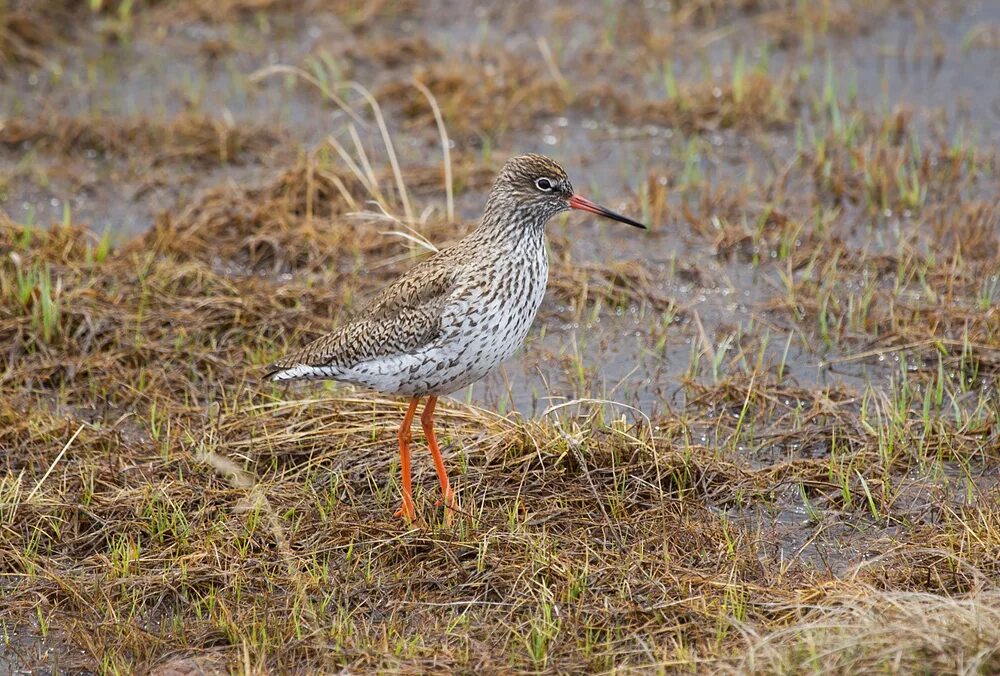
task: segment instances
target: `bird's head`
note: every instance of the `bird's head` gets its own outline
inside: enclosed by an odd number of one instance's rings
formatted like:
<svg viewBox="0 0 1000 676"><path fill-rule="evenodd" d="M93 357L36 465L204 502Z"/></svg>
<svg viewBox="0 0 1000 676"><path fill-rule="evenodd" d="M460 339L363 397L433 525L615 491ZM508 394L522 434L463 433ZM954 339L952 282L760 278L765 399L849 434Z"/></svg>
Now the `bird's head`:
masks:
<svg viewBox="0 0 1000 676"><path fill-rule="evenodd" d="M579 209L640 228L645 229L645 225L608 209L576 194L564 169L552 159L538 154L527 154L514 157L507 161L497 177L491 198L496 207L506 203L508 209L535 216L543 223L556 214L571 209Z"/></svg>

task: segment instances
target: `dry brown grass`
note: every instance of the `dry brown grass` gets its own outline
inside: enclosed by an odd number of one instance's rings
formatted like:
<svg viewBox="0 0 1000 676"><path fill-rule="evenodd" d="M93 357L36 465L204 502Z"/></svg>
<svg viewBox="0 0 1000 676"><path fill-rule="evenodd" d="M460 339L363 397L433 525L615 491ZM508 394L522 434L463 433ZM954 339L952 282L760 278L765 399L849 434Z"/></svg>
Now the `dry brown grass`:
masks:
<svg viewBox="0 0 1000 676"><path fill-rule="evenodd" d="M868 589L828 600L828 604L808 615L806 622L765 636L747 635L748 656L736 666L735 673L814 673L818 671L836 674L879 673L888 669L900 673L991 673L1000 668L998 598L995 592L983 593L960 599L951 599L929 594L900 592L889 593Z"/></svg>
<svg viewBox="0 0 1000 676"><path fill-rule="evenodd" d="M795 60L826 34L841 39L893 4L697 1L678 7L669 37L652 30L656 8L600 14L528 3L490 7L489 20L508 31L549 19L556 29L529 51L402 38L401 21L441 21L421 4L337 2L338 17L355 37L329 49L352 77L370 73L405 157L405 194L376 127L350 117L364 138L353 145L347 126L298 154L271 124L226 124L210 111L190 111L170 120L104 115L8 116L0 129L3 159L41 186L45 164L73 173L73 156L94 150L143 179L183 189L191 175L268 158L274 174L258 183L225 180L160 214L149 232L115 241L79 226L68 208L61 227L24 226L0 214L0 667L119 673L350 671L883 673L997 671L997 577L1000 573L1000 295L996 149L917 129L913 110L877 115L765 62L734 64L698 77L668 63L755 26ZM626 209L657 226L644 240L617 239L591 227L593 251L580 244L581 221L555 222L550 229L551 290L527 349L557 405L529 419L448 400L440 409L442 442L463 511L449 524L434 506L437 477L418 453L415 480L423 524L411 529L390 517L398 498L395 434L401 403L337 386L282 388L260 381L260 366L345 319L375 290L426 254L397 234L409 228L440 247L472 226L443 207L446 176L460 209L478 205L504 153L503 137L538 133L538 121L562 114L675 130L679 142L648 168L629 167ZM137 2L124 18L117 2L102 3L98 14L62 3L17 4L0 11L0 52L33 64L31 31L90 16L100 37L174 49L155 25L170 20L266 30L283 15L322 7L285 0L229 0L213 3ZM652 414L621 403L633 394L603 382L604 364L585 352L601 341L623 343L657 397ZM326 99L343 95L370 122L356 88L319 69L318 51L303 63ZM415 75L433 93L456 143L445 170L430 101L411 82ZM713 150L716 137L755 145L764 161ZM56 12L52 24L9 21L35 9ZM594 37L584 48L558 38L577 32ZM290 101L298 92L290 75L279 93ZM248 73L244 85L281 85ZM739 170L702 175L702 165Z"/></svg>
<svg viewBox="0 0 1000 676"><path fill-rule="evenodd" d="M66 2L14 2L0 4L0 64L7 66L23 63L39 66L46 63L45 49L56 39L55 24L66 12Z"/></svg>
<svg viewBox="0 0 1000 676"><path fill-rule="evenodd" d="M71 157L75 154L93 151L103 156L142 157L149 168L174 163L183 163L197 168L238 163L271 150L279 141L278 135L266 129L226 122L222 120L199 115L181 115L164 123L146 118L124 119L52 115L47 117L30 119L18 118L4 121L0 127L0 144L13 149L24 148Z"/></svg>
<svg viewBox="0 0 1000 676"><path fill-rule="evenodd" d="M565 95L540 68L509 54L501 53L497 55L470 54L459 63L453 60L416 69L413 77L424 84L436 97L451 133L461 138L475 133L499 136L511 128L522 127L543 114L553 114L565 105ZM388 85L379 92L379 98L400 104L404 114L418 127L427 128L432 121L431 112L423 95L407 80Z"/></svg>
<svg viewBox="0 0 1000 676"><path fill-rule="evenodd" d="M991 659L968 611L994 578L998 537L994 495L923 528L913 525L907 478L915 468L948 458L975 474L998 462L994 424L976 428L936 419L933 440L919 411L860 415L851 392L791 388L766 370L708 385L692 381L685 409L653 423L631 422L600 406L526 422L456 405L445 406L442 420L449 464L454 468L463 514L448 527L428 508L435 477L421 465L416 483L430 528L409 531L389 517L396 499L394 427L400 404L369 397L293 398L257 380L254 366L266 363L303 327L339 316L366 284L320 257L295 281L241 273L249 232L281 228L274 220L241 232L194 209L189 228L170 226L102 255L98 238L77 229L30 233L7 222L2 229L4 322L2 446L21 450L7 456L2 484L7 586L3 612L85 651L60 658L63 668L144 669L188 659L258 670L467 668L500 663L519 670L595 670L665 666L802 670L829 649L843 669L908 660L930 640L932 626L909 624L906 642L857 642L872 623L908 622L917 603L935 603L955 614L951 644L932 658L943 666ZM846 583L777 557L765 534L738 516L747 507L781 503L787 486L801 485L814 509L870 524L897 524L892 546ZM748 441L764 449L794 445L801 457L752 469L734 451ZM305 217L280 189L248 198L304 222ZM369 240L333 210L312 217L331 232ZM911 602L863 590L860 583L925 594ZM881 419L903 453L888 456ZM38 276L25 293L18 286L31 270Z"/></svg>

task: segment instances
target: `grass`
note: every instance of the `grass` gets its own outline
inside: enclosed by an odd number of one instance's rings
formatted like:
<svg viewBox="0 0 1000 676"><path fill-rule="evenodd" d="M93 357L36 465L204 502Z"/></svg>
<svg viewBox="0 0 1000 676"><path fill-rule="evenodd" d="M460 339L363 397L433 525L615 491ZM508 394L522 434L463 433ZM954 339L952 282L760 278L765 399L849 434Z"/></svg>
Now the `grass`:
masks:
<svg viewBox="0 0 1000 676"><path fill-rule="evenodd" d="M4 482L10 617L37 607L36 629L54 625L108 670L152 666L170 652L223 642L222 660L250 658L251 668L462 666L489 655L517 669L591 669L662 664L808 664L828 641L852 652L850 621L817 636L819 620L797 604L803 594L881 596L863 585L922 590L924 594L977 594L987 577L997 532L988 513L949 506L955 518L921 528L909 503L914 470L926 481L956 465L970 481L974 504L991 504L973 483L995 463L996 400L984 399L976 410L944 405L961 399L960 386L904 368L889 393L874 387L859 402L846 391L796 390L754 364L748 380L723 367L726 350L716 346L708 383L691 380L686 406L650 425L599 413L522 421L451 404L443 419L464 513L451 527L429 512L430 529L409 531L390 519L397 493L393 439L400 403L364 397L293 399L255 381L245 365L263 364L281 349L281 334L295 331L318 285L245 275L220 277L195 246L173 253L165 230L94 257L95 237L74 227L33 232L7 223L3 246L22 262L4 266L4 304L17 320L4 331L19 356L6 364L3 446L25 450L10 459ZM794 482L813 523L849 519L875 536L891 523L899 528L890 560L860 569L849 579L817 577L801 564L785 562L741 519L720 521L717 513L776 503L785 484ZM796 459L750 471L737 460L749 442L752 456L783 446L829 445L829 461ZM417 500L426 505L433 495L434 476L420 470ZM43 312L57 288L60 313L48 334ZM805 612L801 638L789 639L793 614ZM763 636L744 654L747 625ZM346 293L324 283L323 298ZM213 253L242 250L216 241ZM941 665L967 654L940 654ZM956 613L977 600L953 601ZM798 608L775 616L774 605ZM914 613L902 596L900 614Z"/></svg>
<svg viewBox="0 0 1000 676"><path fill-rule="evenodd" d="M0 130L0 143L11 148L26 147L70 155L89 152L101 157L126 155L139 147L150 152L149 163L153 166L182 163L202 167L238 163L255 154L261 154L274 146L278 140L274 134L262 129L236 127L220 120L197 115L179 117L166 123L143 118L133 119L62 117L29 120L17 119L9 121Z"/></svg>
<svg viewBox="0 0 1000 676"><path fill-rule="evenodd" d="M59 65L66 74L47 83L57 95L102 92L111 99L65 111L15 83L3 91L13 110L0 123L0 190L20 200L122 180L181 192L146 232L131 236L81 223L79 200L63 199L58 216L0 217L0 666L107 673L160 670L221 672L510 670L519 672L990 673L1000 669L996 615L1000 541L1000 345L995 148L908 108L867 106L854 78L825 57L830 45L901 6L878 3L731 3L698 0L678 10L666 34L630 3L595 14L551 7L532 19L558 26L541 40L494 44L477 32L442 41L398 37L401 23L429 24L421 5L341 3L344 39L294 51L310 40L281 21L311 4L235 1L218 3L99 3L66 11L79 25L70 44L169 54L192 46L155 30L167 18L209 27L230 44L287 47L286 65L211 56L179 86L184 108L131 112L47 47L33 60L10 50L11 7L0 5L0 53L24 75ZM466 233L499 162L542 128L573 130L591 117L603 122L558 143L582 143L594 163L571 171L655 226L642 240L572 218L549 225L550 290L523 358L486 387L441 403L439 435L462 509L449 523L435 506L437 478L419 449L413 469L422 527L410 529L391 517L399 495L395 434L403 403L338 386L283 388L259 380L261 366L347 318L371 294L427 252ZM236 105L258 112L251 123L215 110L211 77L237 72ZM526 21L498 4L464 20L515 29ZM333 121L311 143L294 119L319 110ZM267 170L256 182L231 172L250 163ZM764 30L759 44L731 41L748 27ZM267 119L271 95L288 108ZM626 150L606 152L608 133Z"/></svg>

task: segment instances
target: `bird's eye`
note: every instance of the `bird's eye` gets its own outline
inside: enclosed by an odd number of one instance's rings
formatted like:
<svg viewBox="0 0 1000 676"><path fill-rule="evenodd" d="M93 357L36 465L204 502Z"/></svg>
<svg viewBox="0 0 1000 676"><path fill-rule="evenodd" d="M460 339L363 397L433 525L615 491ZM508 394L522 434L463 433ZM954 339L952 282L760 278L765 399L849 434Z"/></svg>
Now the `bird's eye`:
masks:
<svg viewBox="0 0 1000 676"><path fill-rule="evenodd" d="M537 179L535 183L536 187L541 191L548 192L552 190L553 186L552 182L547 178L542 177Z"/></svg>

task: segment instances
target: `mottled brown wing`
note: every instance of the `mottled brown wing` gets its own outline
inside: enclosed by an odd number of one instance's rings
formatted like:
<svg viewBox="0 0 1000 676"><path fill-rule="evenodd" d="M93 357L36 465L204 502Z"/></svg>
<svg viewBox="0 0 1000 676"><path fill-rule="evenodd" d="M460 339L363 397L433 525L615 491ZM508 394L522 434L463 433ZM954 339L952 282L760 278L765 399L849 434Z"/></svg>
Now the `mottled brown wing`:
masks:
<svg viewBox="0 0 1000 676"><path fill-rule="evenodd" d="M376 295L357 319L402 318L408 313L427 305L433 305L445 299L454 289L457 270L454 266L449 264L445 255L439 253L420 262Z"/></svg>
<svg viewBox="0 0 1000 676"><path fill-rule="evenodd" d="M417 265L378 294L367 308L352 321L271 365L268 369L268 374L299 365L321 366L332 365L349 367L363 361L387 355L409 353L433 341L441 332L441 316L447 301L455 286L456 268L441 264L440 257L436 256Z"/></svg>

